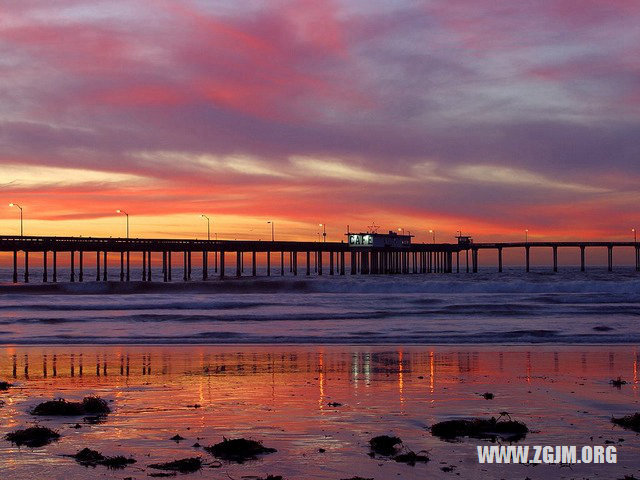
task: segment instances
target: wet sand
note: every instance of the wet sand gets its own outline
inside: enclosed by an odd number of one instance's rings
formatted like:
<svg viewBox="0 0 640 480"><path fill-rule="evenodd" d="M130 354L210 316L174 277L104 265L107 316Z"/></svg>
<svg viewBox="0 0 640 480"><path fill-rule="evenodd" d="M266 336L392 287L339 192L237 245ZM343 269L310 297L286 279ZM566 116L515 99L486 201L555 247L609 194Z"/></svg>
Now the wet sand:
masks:
<svg viewBox="0 0 640 480"><path fill-rule="evenodd" d="M193 444L210 445L226 438L247 437L279 451L240 465L224 462L217 468L206 465L201 472L178 477L221 479L281 475L286 479L342 479L357 476L376 479L473 478L622 478L626 475L640 476L640 436L612 425L609 418L639 411L638 350L635 346L402 346L230 346L45 346L0 348L0 378L15 385L0 395L1 434L36 423L28 411L41 401L58 397L76 400L93 393L110 401L113 411L102 423L93 424L81 418L39 418L37 423L59 431L61 440L40 448L20 448L0 439L0 479L150 478L148 465L197 455L210 464L216 459ZM433 438L427 427L436 422L457 417L497 415L505 410L532 430L519 445L604 445L608 440L618 447L617 465L477 465L476 445L489 445L488 441L467 439L456 444ZM431 462L412 466L369 456L368 439L381 434L397 434L412 451L427 450ZM106 454L135 457L137 463L122 470L82 466L63 454L73 454L86 446ZM618 389L608 383L619 375L629 383ZM486 401L480 394L491 391L496 398ZM186 439L178 443L169 439L178 434Z"/></svg>

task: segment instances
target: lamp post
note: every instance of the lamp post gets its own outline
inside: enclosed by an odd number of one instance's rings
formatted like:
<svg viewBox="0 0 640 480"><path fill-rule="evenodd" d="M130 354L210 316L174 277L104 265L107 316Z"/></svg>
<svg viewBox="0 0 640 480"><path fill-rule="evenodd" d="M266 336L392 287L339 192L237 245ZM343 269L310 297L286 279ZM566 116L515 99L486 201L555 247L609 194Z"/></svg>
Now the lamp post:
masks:
<svg viewBox="0 0 640 480"><path fill-rule="evenodd" d="M20 212L20 236L23 236L23 209L20 205L13 203L9 203L9 206L12 207L16 206L15 207L19 208Z"/></svg>
<svg viewBox="0 0 640 480"><path fill-rule="evenodd" d="M405 233L404 228L400 227L399 226L398 230L400 233L401 231L403 236Z"/></svg>
<svg viewBox="0 0 640 480"><path fill-rule="evenodd" d="M634 237L634 243L637 243L637 232L636 228L632 228L631 232L632 230Z"/></svg>
<svg viewBox="0 0 640 480"><path fill-rule="evenodd" d="M272 240L270 241L274 242L275 241L274 232L274 221L268 221L265 223L270 224L271 224L271 236Z"/></svg>
<svg viewBox="0 0 640 480"><path fill-rule="evenodd" d="M115 212L117 213L121 213L125 215L126 217L126 237L128 240L129 236L129 214L126 212L120 209L119 209Z"/></svg>
<svg viewBox="0 0 640 480"><path fill-rule="evenodd" d="M429 230L429 233L433 234L432 235L432 241L435 245L436 241L436 232L433 230Z"/></svg>
<svg viewBox="0 0 640 480"><path fill-rule="evenodd" d="M529 230L527 229L525 229L525 243L528 243L528 234Z"/></svg>
<svg viewBox="0 0 640 480"><path fill-rule="evenodd" d="M204 214L201 214L201 217L205 218L207 221L207 240L210 240L210 220L208 216Z"/></svg>
<svg viewBox="0 0 640 480"><path fill-rule="evenodd" d="M322 227L323 227L323 243L327 242L326 241L326 224L320 223L319 226Z"/></svg>

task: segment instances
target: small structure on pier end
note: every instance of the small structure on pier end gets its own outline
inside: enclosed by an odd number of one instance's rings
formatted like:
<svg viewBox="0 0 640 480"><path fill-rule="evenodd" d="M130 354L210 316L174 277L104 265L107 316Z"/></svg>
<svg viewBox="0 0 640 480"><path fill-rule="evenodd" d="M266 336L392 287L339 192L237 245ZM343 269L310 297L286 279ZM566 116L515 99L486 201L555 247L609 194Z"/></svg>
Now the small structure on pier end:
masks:
<svg viewBox="0 0 640 480"><path fill-rule="evenodd" d="M458 245L462 245L469 246L473 244L473 240L471 236L466 235L462 235L462 233L460 233L454 237L458 240Z"/></svg>

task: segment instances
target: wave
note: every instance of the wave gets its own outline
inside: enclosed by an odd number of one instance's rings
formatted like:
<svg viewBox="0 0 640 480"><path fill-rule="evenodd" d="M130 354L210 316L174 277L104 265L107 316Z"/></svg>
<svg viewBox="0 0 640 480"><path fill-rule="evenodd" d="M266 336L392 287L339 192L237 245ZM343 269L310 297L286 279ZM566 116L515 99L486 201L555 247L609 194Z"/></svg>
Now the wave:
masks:
<svg viewBox="0 0 640 480"><path fill-rule="evenodd" d="M417 293L428 294L547 294L550 301L563 301L558 299L558 294L609 294L619 297L630 296L637 300L640 295L640 276L635 272L622 273L594 272L589 273L571 272L549 274L541 272L517 273L512 272L503 274L492 273L464 274L423 274L388 276L368 276L276 277L248 277L220 279L216 278L205 282L199 281L165 283L161 282L122 282L116 281L102 282L64 283L0 284L0 295L25 294L43 295L50 294L61 295L117 295L167 293L179 295L189 293L222 294L282 293L399 294Z"/></svg>
<svg viewBox="0 0 640 480"><path fill-rule="evenodd" d="M132 337L77 335L64 334L35 336L27 339L23 338L11 339L10 343L23 345L38 344L125 344L129 345L142 344L310 344L385 344L427 345L462 344L473 345L504 344L513 345L536 344L640 344L640 334L605 334L597 333L591 334L569 335L551 330L510 330L502 332L468 333L464 334L438 333L420 334L411 336L392 334L374 334L367 332L361 335L356 332L344 336L304 335L254 335L229 331L204 331L188 335L143 335Z"/></svg>

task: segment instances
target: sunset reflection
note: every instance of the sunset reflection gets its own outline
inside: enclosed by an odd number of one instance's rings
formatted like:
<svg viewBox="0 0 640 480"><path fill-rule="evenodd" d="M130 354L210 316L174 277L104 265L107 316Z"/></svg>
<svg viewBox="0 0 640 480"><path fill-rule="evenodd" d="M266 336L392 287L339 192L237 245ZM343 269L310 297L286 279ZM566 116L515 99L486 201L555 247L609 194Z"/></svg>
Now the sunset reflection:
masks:
<svg viewBox="0 0 640 480"><path fill-rule="evenodd" d="M249 352L244 346L139 347L42 347L8 348L0 349L0 378L11 378L15 386L4 398L6 422L1 433L33 421L27 411L39 400L63 397L74 401L92 393L110 401L114 411L103 423L90 426L74 418L52 422L63 434L65 439L46 448L56 454L70 453L90 442L98 442L100 449L146 456L150 445L158 455L186 455L182 446L166 440L177 434L203 444L231 436L259 437L295 460L286 467L293 479L296 471L321 472L322 461L341 472L354 463L360 465L355 455L374 431L397 433L414 448L437 452L447 446L425 433L424 427L450 416L495 415L502 410L531 423L541 432L538 441L555 442L566 439L568 430L578 443L593 434L594 425L610 432L610 414L625 412L638 395L637 350L627 347L571 347L559 351L554 347L508 347L497 351L490 347L467 349L459 347L318 347L308 346L252 347ZM394 465L385 469L389 476L401 474L403 478L422 478L417 469L408 474ZM628 388L616 389L609 386L609 379L620 376L633 382ZM358 473L375 474L376 462L364 464ZM16 448L5 442L0 444L0 454L5 457ZM255 465L273 469L278 464L276 457ZM71 468L68 479L82 479L83 470ZM464 444L446 455L469 455ZM229 475L247 475L247 471L229 467ZM15 465L16 471L27 472L29 461ZM479 395L484 392L494 392L495 400L487 401ZM316 459L319 448L335 454ZM69 435L69 426L79 421L82 427ZM65 463L64 457L55 457L54 464ZM249 473L262 471L249 468Z"/></svg>

